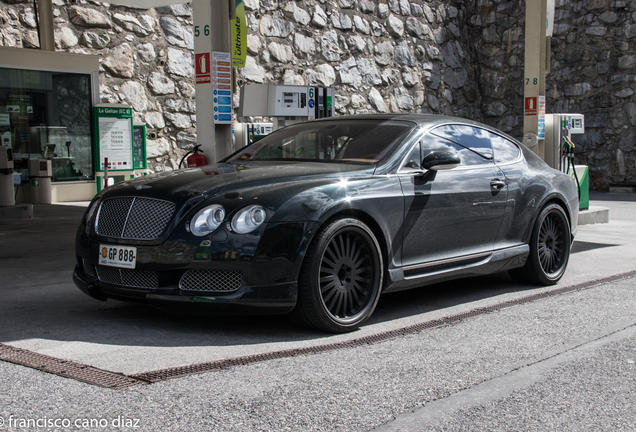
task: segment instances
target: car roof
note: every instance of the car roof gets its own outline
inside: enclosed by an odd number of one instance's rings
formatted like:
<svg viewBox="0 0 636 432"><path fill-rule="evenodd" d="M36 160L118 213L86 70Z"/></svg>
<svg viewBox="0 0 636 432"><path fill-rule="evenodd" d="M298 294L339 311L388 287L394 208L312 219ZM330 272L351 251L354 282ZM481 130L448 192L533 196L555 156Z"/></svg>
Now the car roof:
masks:
<svg viewBox="0 0 636 432"><path fill-rule="evenodd" d="M415 122L415 123L423 125L429 125L450 123L457 122L469 124L473 124L477 126L492 128L484 124L467 119L452 116L435 114L421 113L390 113L386 114L365 114L337 116L318 119L315 121L344 120L398 120Z"/></svg>
<svg viewBox="0 0 636 432"><path fill-rule="evenodd" d="M387 113L383 114L365 114L338 116L323 118L314 121L345 120L400 120L413 122L428 129L437 125L457 123L476 126L482 128L495 132L519 144L521 144L517 139L494 127L479 122L464 118L446 115L423 113Z"/></svg>

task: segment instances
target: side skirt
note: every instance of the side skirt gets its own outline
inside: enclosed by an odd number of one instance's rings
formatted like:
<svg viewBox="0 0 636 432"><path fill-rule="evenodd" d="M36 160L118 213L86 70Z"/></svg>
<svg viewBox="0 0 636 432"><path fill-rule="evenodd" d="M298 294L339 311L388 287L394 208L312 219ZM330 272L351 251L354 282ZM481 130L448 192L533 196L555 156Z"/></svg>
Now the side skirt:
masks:
<svg viewBox="0 0 636 432"><path fill-rule="evenodd" d="M496 250L491 252L477 254L419 264L388 270L387 284L382 293L394 292L454 279L465 277L478 276L496 273L523 266L529 256L529 245L519 245L514 247Z"/></svg>

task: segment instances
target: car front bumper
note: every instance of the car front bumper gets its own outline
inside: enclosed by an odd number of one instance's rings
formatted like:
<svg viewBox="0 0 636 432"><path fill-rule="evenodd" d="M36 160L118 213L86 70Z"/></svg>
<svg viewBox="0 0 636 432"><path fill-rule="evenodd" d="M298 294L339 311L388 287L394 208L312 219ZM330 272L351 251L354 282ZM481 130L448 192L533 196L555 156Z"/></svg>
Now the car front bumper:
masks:
<svg viewBox="0 0 636 432"><path fill-rule="evenodd" d="M81 263L77 263L73 275L73 280L79 289L91 297L100 300L115 299L119 300L146 303L158 309L173 313L184 313L198 315L269 315L290 313L294 308L297 300L297 282L290 282L258 286L248 286L244 285L234 292L225 293L187 292L176 287L152 289L128 287L105 283L86 274Z"/></svg>
<svg viewBox="0 0 636 432"><path fill-rule="evenodd" d="M316 226L314 222L268 223L252 235L242 235L218 230L222 235L195 239L187 233L177 230L165 241L155 244L140 242L127 242L95 237L87 235L84 223L79 227L76 243L77 262L73 275L74 283L87 295L100 300L112 299L145 303L163 310L189 314L234 315L282 314L292 311L296 305L298 284L297 280L304 255ZM136 265L130 269L100 265L98 259L102 246L111 244L136 248ZM195 283L185 283L187 274L194 274ZM214 280L204 279L209 276Z"/></svg>

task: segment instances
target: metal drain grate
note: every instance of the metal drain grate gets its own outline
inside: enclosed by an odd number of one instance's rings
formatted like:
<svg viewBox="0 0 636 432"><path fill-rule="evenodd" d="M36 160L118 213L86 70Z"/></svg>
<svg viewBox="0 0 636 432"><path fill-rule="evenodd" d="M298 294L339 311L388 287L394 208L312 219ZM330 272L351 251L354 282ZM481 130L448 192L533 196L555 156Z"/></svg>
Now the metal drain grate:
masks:
<svg viewBox="0 0 636 432"><path fill-rule="evenodd" d="M347 348L351 348L383 342L403 336L417 333L439 327L454 324L468 318L494 312L509 307L535 301L541 299L599 286L619 280L631 278L636 276L636 271L631 272L594 281L535 294L514 300L511 300L487 307L479 308L402 328L393 330L348 341L309 347L285 350L236 358L160 370L134 375L132 377L153 383L165 380L224 369L230 367L247 365L264 361L333 351Z"/></svg>
<svg viewBox="0 0 636 432"><path fill-rule="evenodd" d="M49 373L95 385L102 387L118 390L141 384L148 383L138 378L133 378L122 374L104 370L74 362L56 358L22 349L3 344L0 344L0 359L9 362L25 366Z"/></svg>
<svg viewBox="0 0 636 432"><path fill-rule="evenodd" d="M443 326L454 324L468 318L494 312L513 306L531 302L541 299L592 288L625 279L636 277L636 271L622 274L558 289L535 294L486 307L479 308L402 328L347 341L302 348L291 349L234 358L148 372L129 376L51 357L6 345L0 343L0 359L91 384L114 389L124 389L135 385L153 383L175 378L215 371L237 366L242 366L270 360L322 353L378 343Z"/></svg>

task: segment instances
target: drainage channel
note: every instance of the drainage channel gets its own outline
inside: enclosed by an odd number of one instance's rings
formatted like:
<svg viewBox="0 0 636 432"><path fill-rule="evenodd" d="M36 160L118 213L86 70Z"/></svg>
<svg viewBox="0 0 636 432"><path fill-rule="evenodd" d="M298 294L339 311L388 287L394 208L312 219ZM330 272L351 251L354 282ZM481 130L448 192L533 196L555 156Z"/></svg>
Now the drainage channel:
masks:
<svg viewBox="0 0 636 432"><path fill-rule="evenodd" d="M106 388L121 390L137 385L154 383L174 378L178 378L271 360L322 353L374 344L444 326L453 324L469 318L494 312L510 307L568 293L584 290L635 277L636 271L617 275L558 289L534 294L517 299L510 300L486 307L478 308L405 327L347 341L301 348L297 348L214 361L179 367L170 368L133 375L127 375L110 371L25 350L0 343L0 360L25 366L53 374Z"/></svg>

